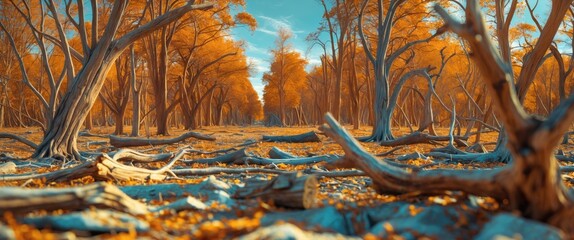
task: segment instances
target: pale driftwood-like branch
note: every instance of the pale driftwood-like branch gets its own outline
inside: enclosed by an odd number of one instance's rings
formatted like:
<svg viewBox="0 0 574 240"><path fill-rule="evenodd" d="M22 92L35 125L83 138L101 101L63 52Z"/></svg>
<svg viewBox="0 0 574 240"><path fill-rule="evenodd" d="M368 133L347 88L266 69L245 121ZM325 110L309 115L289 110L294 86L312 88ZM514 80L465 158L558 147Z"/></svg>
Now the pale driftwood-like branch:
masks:
<svg viewBox="0 0 574 240"><path fill-rule="evenodd" d="M108 155L114 159L116 161L128 160L134 162L141 162L145 163L163 161L170 159L173 155L172 153L152 154L147 154L139 152L134 150L128 149L122 149L118 151L113 153L108 153Z"/></svg>
<svg viewBox="0 0 574 240"><path fill-rule="evenodd" d="M8 174L15 173L17 170L17 165L15 163L11 162L8 162L0 164L0 174Z"/></svg>
<svg viewBox="0 0 574 240"><path fill-rule="evenodd" d="M282 174L269 181L256 180L247 182L244 187L237 190L233 198L241 199L260 198L267 201L272 201L277 206L293 208L312 208L315 204L317 200L318 182L315 176L311 175L304 175L300 173L288 174Z"/></svg>
<svg viewBox="0 0 574 240"><path fill-rule="evenodd" d="M503 188L493 183L496 175L502 172L502 169L482 170L427 170L416 172L408 172L401 168L397 168L379 160L367 152L363 148L345 129L341 127L331 115L327 114L325 118L328 125L323 125L320 129L326 134L342 146L345 152L345 157L340 160L336 165L348 167L354 167L363 171L372 179L379 193L400 194L410 192L416 192L422 194L435 193L438 191L461 190L479 196L489 196L499 199L503 198L505 195Z"/></svg>
<svg viewBox="0 0 574 240"><path fill-rule="evenodd" d="M163 167L156 170L152 170L125 165L118 162L119 159L127 159L126 154L120 154L111 158L105 154L100 155L95 161L91 161L85 162L77 166L52 172L37 174L5 175L0 175L0 181L17 181L33 179L43 179L47 182L63 182L88 176L91 176L98 180L109 180L113 181L122 180L137 180L141 181L150 180L164 180L170 176L175 177L171 170L172 166L183 157L187 153L188 149L182 149Z"/></svg>
<svg viewBox="0 0 574 240"><path fill-rule="evenodd" d="M115 147L120 148L125 147L146 146L150 146L172 144L180 142L185 140L189 138L193 138L210 141L216 141L215 137L210 136L195 132L188 132L174 138L164 139L151 139L132 137L121 137L113 135L110 135L110 144Z"/></svg>
<svg viewBox="0 0 574 240"><path fill-rule="evenodd" d="M39 146L35 143L23 137L19 136L15 134L7 133L0 133L0 138L6 138L15 140L25 144L26 145L34 149L38 147Z"/></svg>
<svg viewBox="0 0 574 240"><path fill-rule="evenodd" d="M285 136L268 136L264 135L262 138L263 141L274 142L285 142L294 143L315 142L319 142L321 141L317 134L313 131L309 132L297 135Z"/></svg>
<svg viewBox="0 0 574 240"><path fill-rule="evenodd" d="M48 210L46 211L61 209L75 210L93 207L110 209L135 215L145 214L149 212L146 205L129 197L114 185L103 182L99 182L85 186L69 188L55 189L30 189L11 187L0 188L0 214L9 211L18 214L23 214L38 210Z"/></svg>

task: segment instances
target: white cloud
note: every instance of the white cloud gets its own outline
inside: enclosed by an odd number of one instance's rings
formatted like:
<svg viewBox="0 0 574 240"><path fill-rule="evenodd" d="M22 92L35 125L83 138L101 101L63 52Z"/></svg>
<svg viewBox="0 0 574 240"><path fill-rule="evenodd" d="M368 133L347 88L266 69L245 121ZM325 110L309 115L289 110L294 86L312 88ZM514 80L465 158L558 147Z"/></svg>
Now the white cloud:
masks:
<svg viewBox="0 0 574 240"><path fill-rule="evenodd" d="M304 31L302 31L294 30L292 24L288 19L288 18L281 17L283 18L274 18L262 15L258 17L263 20L263 22L262 27L258 28L259 29L255 30L269 35L276 36L278 35L278 30L282 28L292 33L294 38L297 38L297 34L300 33L304 33Z"/></svg>
<svg viewBox="0 0 574 240"><path fill-rule="evenodd" d="M252 67L255 72L256 76L257 75L261 74L269 70L269 63L266 61L256 57L247 57L248 59L249 65L250 63Z"/></svg>

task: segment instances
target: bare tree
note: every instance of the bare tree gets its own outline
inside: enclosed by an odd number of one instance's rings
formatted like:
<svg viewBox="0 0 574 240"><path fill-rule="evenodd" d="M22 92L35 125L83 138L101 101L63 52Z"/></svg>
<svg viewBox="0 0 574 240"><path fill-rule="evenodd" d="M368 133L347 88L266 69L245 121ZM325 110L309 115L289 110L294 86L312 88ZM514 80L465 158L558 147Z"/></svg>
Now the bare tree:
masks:
<svg viewBox="0 0 574 240"><path fill-rule="evenodd" d="M394 139L391 129L391 119L393 110L396 105L396 97L393 98L395 102L391 101L391 94L398 96L397 92L402 88L402 84L397 84L392 92L389 81L391 68L395 60L402 54L415 45L429 41L443 31L439 29L433 36L422 39L406 43L403 46L389 54L388 51L391 40L391 29L396 22L395 15L400 6L405 3L405 0L390 0L384 16L384 1L380 0L377 1L377 9L376 28L378 33L376 44L376 52L373 52L368 40L365 36L363 28L363 15L370 0L364 0L359 14L358 30L365 53L374 67L375 87L375 97L374 110L375 120L371 136L364 140L380 142ZM408 78L418 74L421 75L426 73L425 69L421 68L419 69L414 69L404 74L401 78Z"/></svg>
<svg viewBox="0 0 574 240"><path fill-rule="evenodd" d="M547 223L561 229L568 234L574 234L574 222L570 221L574 213L574 198L562 182L559 165L554 156L554 150L574 119L574 94L567 98L546 119L542 120L526 113L519 100L519 95L514 87L512 69L499 53L491 41L481 14L480 7L476 0L468 0L466 8L466 21L461 24L440 7L435 7L436 11L444 18L449 29L468 41L474 61L482 73L489 92L505 126L508 138L507 148L515 160L505 167L483 170L444 170L440 169L409 172L380 161L368 153L343 129L331 117L327 115L328 126L322 126L323 131L343 146L346 156L338 164L358 168L364 171L370 176L379 192L397 194L409 192L416 192L421 194L434 193L442 191L462 191L475 195L492 197L502 203L504 209L521 213L523 217ZM553 0L551 18L561 19L565 16L552 15L560 13L559 8L570 5L572 1ZM549 36L541 35L542 40ZM543 34L555 34L544 31Z"/></svg>

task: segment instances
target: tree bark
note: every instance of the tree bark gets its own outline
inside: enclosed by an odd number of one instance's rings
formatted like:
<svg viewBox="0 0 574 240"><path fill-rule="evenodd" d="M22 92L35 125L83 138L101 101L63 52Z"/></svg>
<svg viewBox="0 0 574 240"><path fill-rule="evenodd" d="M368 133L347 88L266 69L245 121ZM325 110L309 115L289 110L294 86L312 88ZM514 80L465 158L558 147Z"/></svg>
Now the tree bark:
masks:
<svg viewBox="0 0 574 240"><path fill-rule="evenodd" d="M78 152L77 141L78 134L89 111L92 107L105 81L106 76L115 61L124 50L136 40L176 20L188 12L195 9L204 9L212 7L212 4L193 5L189 3L171 11L126 34L118 39L114 39L123 16L124 11L129 1L115 1L111 11L109 21L103 35L87 58L86 63L73 79L71 86L63 97L55 113L53 121L49 124L43 140L37 149L33 156L37 158L59 155L71 158L82 159Z"/></svg>
<svg viewBox="0 0 574 240"><path fill-rule="evenodd" d="M282 174L269 181L256 180L247 182L245 187L237 189L234 198L244 199L255 198L260 198L265 201L272 201L276 206L292 208L306 209L314 207L317 200L318 185L318 181L316 177L312 175L304 175L301 172L293 174Z"/></svg>

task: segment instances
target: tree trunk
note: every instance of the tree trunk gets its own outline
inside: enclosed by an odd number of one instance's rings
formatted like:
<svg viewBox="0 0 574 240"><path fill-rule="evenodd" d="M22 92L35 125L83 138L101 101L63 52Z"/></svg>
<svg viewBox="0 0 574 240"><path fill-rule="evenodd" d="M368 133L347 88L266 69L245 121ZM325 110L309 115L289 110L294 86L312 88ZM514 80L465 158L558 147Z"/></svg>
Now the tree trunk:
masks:
<svg viewBox="0 0 574 240"><path fill-rule="evenodd" d="M131 79L132 97L133 95L132 104L132 128L130 136L134 137L139 136L140 120L140 100L141 84L138 90L137 84L136 73L135 54L133 44L130 48L131 53L130 57L131 65Z"/></svg>
<svg viewBox="0 0 574 240"><path fill-rule="evenodd" d="M39 158L53 156L62 156L70 158L81 159L77 146L77 140L78 134L86 117L98 96L99 92L105 81L106 75L115 59L109 59L108 61L102 62L96 67L85 68L75 78L72 88L66 93L56 111L55 117L48 127L43 140L37 149L33 156Z"/></svg>
<svg viewBox="0 0 574 240"><path fill-rule="evenodd" d="M85 125L85 129L87 130L91 130L93 127L93 121L91 111L89 111L87 116L86 118Z"/></svg>
<svg viewBox="0 0 574 240"><path fill-rule="evenodd" d="M77 137L87 115L94 104L105 81L106 76L115 61L124 50L135 41L157 29L175 21L191 10L211 8L212 4L193 5L190 3L170 11L119 38L114 40L123 16L128 1L114 1L109 20L101 37L97 43L93 42L94 46L86 59L82 68L73 78L68 89L56 110L53 121L49 124L43 140L33 155L34 158L61 156L77 159L82 159L77 149Z"/></svg>
<svg viewBox="0 0 574 240"><path fill-rule="evenodd" d="M120 111L119 112L115 114L115 130L114 134L117 135L123 135L124 131L124 123L123 121L125 113L125 109L120 109Z"/></svg>

